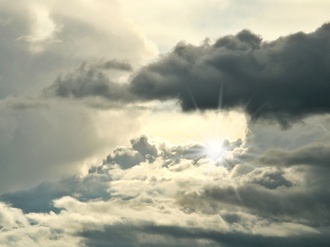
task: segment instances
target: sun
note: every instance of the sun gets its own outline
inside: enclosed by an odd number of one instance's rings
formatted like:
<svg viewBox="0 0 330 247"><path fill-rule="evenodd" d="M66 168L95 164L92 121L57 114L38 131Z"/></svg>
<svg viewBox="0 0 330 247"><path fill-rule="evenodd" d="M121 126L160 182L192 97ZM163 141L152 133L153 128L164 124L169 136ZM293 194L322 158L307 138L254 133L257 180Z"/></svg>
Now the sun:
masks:
<svg viewBox="0 0 330 247"><path fill-rule="evenodd" d="M223 154L224 153L226 149L224 145L224 141L222 140L211 140L206 143L204 147L204 151L206 156L214 160L218 160L222 158Z"/></svg>

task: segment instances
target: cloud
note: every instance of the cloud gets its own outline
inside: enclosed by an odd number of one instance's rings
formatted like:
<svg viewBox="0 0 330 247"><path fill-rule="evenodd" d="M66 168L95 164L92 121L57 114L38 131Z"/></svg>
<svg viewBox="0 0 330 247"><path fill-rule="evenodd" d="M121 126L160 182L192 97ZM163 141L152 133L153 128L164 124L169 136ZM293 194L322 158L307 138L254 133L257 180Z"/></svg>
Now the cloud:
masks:
<svg viewBox="0 0 330 247"><path fill-rule="evenodd" d="M198 144L175 145L144 136L132 139L130 147L118 147L101 163L90 168L85 176L73 177L39 185L31 189L3 194L0 199L12 205L1 204L0 211L6 215L6 231L0 229L0 243L21 245L28 236L34 236L28 241L43 243L47 238L48 244L55 244L66 241L74 246L129 246L144 245L175 246L224 246L233 247L238 245L257 246L305 246L317 242L319 246L328 246L328 216L330 209L328 188L329 184L328 179L318 180L318 169L314 165L285 167L269 164L256 164L259 156L247 162L242 161L232 166L227 166L225 160L214 160L206 156L198 149L191 149ZM238 142L232 142L231 147L226 155L234 160L240 158L241 153L236 151L242 148ZM31 228L35 232L44 232L37 237L31 233ZM190 154L196 151L194 155L185 155L188 149ZM244 165L251 167L243 172ZM15 233L18 238L11 238Z"/></svg>
<svg viewBox="0 0 330 247"><path fill-rule="evenodd" d="M130 148L121 147L117 147L113 152L113 154L108 155L106 161L107 163L111 164L116 164L120 165L121 168L125 169L130 168L136 165L145 160L143 156L137 151Z"/></svg>
<svg viewBox="0 0 330 247"><path fill-rule="evenodd" d="M74 98L97 97L101 97L117 103L123 102L126 103L132 101L134 98L134 96L128 92L126 84L121 83L117 83L109 80L108 76L103 72L98 69L104 68L105 64L99 64L95 66L88 66L87 64L83 63L75 72L67 74L65 77L58 77L50 87L44 89L43 92L45 96L55 96L65 98Z"/></svg>
<svg viewBox="0 0 330 247"><path fill-rule="evenodd" d="M133 68L128 62L124 62L113 59L114 60L101 61L98 63L94 65L97 69L98 68L106 70L111 70L109 69L117 70L128 71L132 71L133 69Z"/></svg>
<svg viewBox="0 0 330 247"><path fill-rule="evenodd" d="M1 230L5 229L4 230L12 228L25 226L29 224L27 220L24 216L21 210L14 208L9 207L3 203L0 203L0 216L1 220L0 227Z"/></svg>
<svg viewBox="0 0 330 247"><path fill-rule="evenodd" d="M266 168L259 169L255 169L249 174L250 180L249 182L255 183L263 186L269 189L275 189L281 186L289 187L293 186L292 182L291 182L284 176L286 175L284 171L272 167L268 169Z"/></svg>
<svg viewBox="0 0 330 247"><path fill-rule="evenodd" d="M124 122L112 133L104 133L104 117L94 111L90 111L72 101L63 102L57 99L40 96L40 91L56 79L55 89L82 97L100 92L110 84L116 93L121 92L121 85L113 82L156 53L155 46L147 40L142 32L136 30L134 24L129 21L116 1L100 1L90 2L70 1L64 8L62 3L35 0L30 2L19 1L14 4L0 0L0 52L5 58L0 69L0 165L2 169L0 180L1 193L28 187L49 179L58 179L63 176L75 174L82 169L80 162L93 156L117 142L117 137L125 139L125 133L138 129L134 113L128 113L132 122L128 126L122 113L108 112L107 127L111 127L119 119ZM66 74L83 61L90 61L86 69L80 68L77 76L71 75L61 78L58 74ZM82 78L91 79L94 84L83 86L76 81ZM104 97L115 94L112 89L103 93ZM101 100L89 104L107 105ZM69 86L62 84L70 80ZM75 9L74 13L67 9ZM110 77L104 75L112 73ZM134 126L133 130L128 128Z"/></svg>
<svg viewBox="0 0 330 247"><path fill-rule="evenodd" d="M134 66L138 66L157 52L154 44L146 39L142 31L138 31L121 10L121 6L115 1L96 1L92 4L86 1L82 3L75 0L69 2L64 8L62 3L55 3L51 1L41 1L37 0L30 2L20 1L14 4L1 0L0 41L0 52L7 58L1 67L0 98L12 95L23 94L33 94L54 80L58 74L69 72L71 68L84 61L94 61L95 66L105 69L128 71ZM74 13L66 10L69 8L78 10Z"/></svg>
<svg viewBox="0 0 330 247"><path fill-rule="evenodd" d="M298 125L284 132L262 123L250 124L248 134L230 135L228 129L224 130L220 146L194 141L178 144L172 144L143 135L127 141L131 133L137 134L139 127L150 129L156 124L165 137L184 134L176 128L180 126L191 134L208 132L212 125L185 125L188 121L196 123L201 116L180 114L174 102L166 105L156 102L152 112L131 110L126 107L154 100L177 100L184 111L215 109L219 106L227 110L243 108L254 120L263 119L280 122L282 126L310 115L327 113L329 24L324 25L314 32L288 35L271 42L266 42L252 32L244 30L235 35L222 37L213 43L208 41L198 46L181 42L169 53L151 62L142 69L137 69L156 52L155 47L122 11L118 1L68 1L64 9L63 3L35 0L28 4L23 1L12 3L0 1L0 52L7 58L0 70L0 201L0 246L229 246L327 246L329 242L329 154L329 120L323 115L305 119L306 126ZM81 102L103 109L117 107L121 110L100 111L82 106ZM208 122L216 115L216 111L204 113L203 118ZM221 1L211 0L206 5L214 6ZM184 4L176 5L171 4L177 12ZM44 88L42 97L34 96ZM205 4L198 0L194 8ZM148 126L148 118L157 119ZM171 109L166 114L158 112L164 109ZM225 121L217 119L223 128ZM245 120L239 120L240 124L245 126ZM123 142L129 145L115 147ZM97 161L89 161L93 156Z"/></svg>
<svg viewBox="0 0 330 247"><path fill-rule="evenodd" d="M5 59L1 61L0 72L0 165L2 171L0 175L0 193L16 190L34 185L48 179L58 179L63 176L75 174L82 169L80 164L108 148L117 144L118 138L126 139L126 133L137 130L139 125L135 113L129 112L130 124L126 120L123 112L107 112L107 119L99 112L93 111L70 100L62 101L57 98L46 98L39 92L48 87L52 82L57 81L55 89L84 97L86 102L91 105L120 107L118 103L104 103L102 96L90 103L94 94L107 87L108 82L116 93L112 89L102 93L104 97L122 92L121 85L116 83L128 74L132 68L138 67L157 53L157 47L129 20L118 1L82 1L72 0L64 4L50 0L34 0L28 2L19 0L14 3L0 0L0 52ZM79 72L77 76L70 74L82 61L88 61L88 68ZM80 78L90 78L94 84L82 86L76 81ZM105 131L105 120L108 128L116 128L115 132ZM68 86L63 85L67 80L71 80Z"/></svg>
<svg viewBox="0 0 330 247"><path fill-rule="evenodd" d="M204 229L194 228L187 228L172 226L142 225L144 226L134 227L121 225L116 227L112 226L107 226L104 231L88 231L83 233L82 236L86 237L86 242L88 246L95 246L99 247L106 246L134 246L134 242L142 244L155 244L158 246L219 246L232 247L240 245L244 243L245 246L281 246L285 247L294 245L305 246L307 247L316 242L321 246L326 246L328 239L327 237L322 237L322 239L318 239L317 236L313 236L313 234L302 237L299 240L294 237L290 238L272 237L257 235L253 235L241 233L223 233L215 231L205 231ZM138 237L142 235L144 239ZM134 234L127 234L127 232L132 233Z"/></svg>
<svg viewBox="0 0 330 247"><path fill-rule="evenodd" d="M247 30L242 31L235 35L225 36L217 40L212 44L207 40L199 47L181 42L169 53L161 57L156 61L135 72L128 83L118 83L109 78L110 74L103 72L104 68L110 67L125 71L130 70L129 64L115 60L111 60L94 64L83 64L75 71L57 79L53 84L44 90L48 96L69 97L79 99L91 97L101 98L113 103L108 106L134 104L141 102L155 100L178 100L184 111L219 109L244 111L251 117L252 121L259 120L276 121L283 127L287 127L292 123L308 116L329 113L330 106L326 93L329 89L328 82L329 77L327 69L329 63L328 55L329 51L328 42L330 38L330 24L325 24L312 33L305 33L301 32L282 37L270 42L263 41L259 36Z"/></svg>
<svg viewBox="0 0 330 247"><path fill-rule="evenodd" d="M52 211L59 212L58 208L54 207L53 200L69 195L78 198L82 201L96 200L99 199L106 200L110 198L110 194L107 192L108 188L108 184L111 180L111 177L107 174L102 173L100 169L98 173L91 173L90 175L83 177L74 176L56 181L50 182L43 182L31 189L21 190L9 193L5 193L0 196L0 201L8 202L12 205L23 210L24 213L39 212L46 213Z"/></svg>
<svg viewBox="0 0 330 247"><path fill-rule="evenodd" d="M308 145L296 150L289 152L285 150L270 150L264 154L264 156L260 158L260 162L266 164L287 166L300 165L322 166L323 167L330 168L329 164L330 156L329 152L330 150L330 146L326 144L322 143L314 143L309 145Z"/></svg>
<svg viewBox="0 0 330 247"><path fill-rule="evenodd" d="M32 109L46 109L48 106L47 102L44 101L39 98L34 98L28 97L22 98L24 97L8 97L0 101L0 109L4 109L19 110L23 110L21 111Z"/></svg>
<svg viewBox="0 0 330 247"><path fill-rule="evenodd" d="M234 109L241 108L249 114L253 120L262 119L279 122L282 126L286 126L291 122L312 114L323 114L329 112L330 104L326 93L329 89L329 54L330 24L325 24L314 32L306 34L301 32L282 37L271 42L263 42L260 37L247 30L242 31L235 35L222 37L211 44L207 42L199 46L192 45L181 42L174 48L172 52L162 57L157 61L145 67L134 76L130 85L131 92L146 100L160 99L158 100L178 99L184 112L196 109Z"/></svg>
<svg viewBox="0 0 330 247"><path fill-rule="evenodd" d="M79 105L72 102L70 104L56 100L47 101L47 107L39 107L39 105L28 105L29 109L19 110L14 110L7 103L16 103L16 100L12 101L5 101L0 111L0 162L2 169L0 176L0 193L8 192L32 186L49 179L53 180L79 173L82 171L83 167L82 163L94 162L94 158L101 154L104 154L109 147L114 148L118 142L122 143L132 131L138 131L140 119L136 111L117 111L117 110L101 112L97 112L83 108ZM112 125L117 126L115 131L109 131ZM126 115L129 114L129 121Z"/></svg>
<svg viewBox="0 0 330 247"><path fill-rule="evenodd" d="M141 136L140 138L134 139L131 140L132 148L139 152L142 156L147 157L153 157L153 158L157 157L157 147L156 149L155 145L151 144L148 142L148 138L145 136Z"/></svg>

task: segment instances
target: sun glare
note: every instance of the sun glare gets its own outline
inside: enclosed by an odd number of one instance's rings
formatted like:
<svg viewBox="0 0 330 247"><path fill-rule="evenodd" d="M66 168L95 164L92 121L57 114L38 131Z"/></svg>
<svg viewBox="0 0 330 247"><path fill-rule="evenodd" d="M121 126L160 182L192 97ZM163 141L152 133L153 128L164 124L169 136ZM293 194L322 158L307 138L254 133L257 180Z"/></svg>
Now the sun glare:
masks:
<svg viewBox="0 0 330 247"><path fill-rule="evenodd" d="M218 160L221 159L223 154L225 150L225 148L223 144L223 141L217 140L214 140L207 142L205 146L205 152L206 156L214 160Z"/></svg>

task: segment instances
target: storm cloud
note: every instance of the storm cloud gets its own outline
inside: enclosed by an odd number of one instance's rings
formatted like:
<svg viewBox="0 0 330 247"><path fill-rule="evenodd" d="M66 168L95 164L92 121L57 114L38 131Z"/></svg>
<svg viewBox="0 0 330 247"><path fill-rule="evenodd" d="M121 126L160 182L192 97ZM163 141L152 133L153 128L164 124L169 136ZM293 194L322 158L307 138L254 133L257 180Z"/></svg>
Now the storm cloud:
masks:
<svg viewBox="0 0 330 247"><path fill-rule="evenodd" d="M325 24L314 32L308 33L300 32L281 37L273 41L262 41L261 37L248 30L244 30L235 35L231 35L220 38L212 44L206 40L200 47L180 42L171 53L160 57L158 61L147 66L138 72L131 81L130 91L141 98L147 100L160 99L158 100L178 99L184 112L199 109L242 109L248 113L253 120L260 119L275 120L285 126L291 121L300 119L311 114L321 114L330 112L330 101L328 95L330 88L330 24Z"/></svg>
<svg viewBox="0 0 330 247"><path fill-rule="evenodd" d="M124 104L156 100L164 101L169 100L178 100L183 111L215 109L235 110L244 111L251 117L252 121L260 119L279 122L283 127L289 126L292 121L296 121L311 115L330 113L330 101L328 96L330 75L330 24L325 24L313 32L309 33L300 32L281 37L273 41L263 41L261 37L248 30L243 30L235 35L224 36L213 42L207 39L201 45L197 46L181 42L176 45L172 52L162 56L156 61L134 72L127 83L119 83L109 79L109 75L103 71L109 69L129 72L133 69L128 63L115 60L110 60L93 64L84 63L75 71L59 77L44 91L47 95L65 98L69 97L79 99L90 97L100 97L109 101Z"/></svg>

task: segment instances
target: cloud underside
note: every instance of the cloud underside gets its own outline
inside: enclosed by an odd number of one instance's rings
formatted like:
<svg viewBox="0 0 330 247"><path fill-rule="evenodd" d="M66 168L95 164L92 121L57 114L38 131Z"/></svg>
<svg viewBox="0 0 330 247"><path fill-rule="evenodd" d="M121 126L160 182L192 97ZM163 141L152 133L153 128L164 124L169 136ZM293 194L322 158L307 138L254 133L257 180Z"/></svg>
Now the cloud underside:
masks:
<svg viewBox="0 0 330 247"><path fill-rule="evenodd" d="M200 47L181 42L169 53L161 57L156 61L136 72L133 76L129 84L122 85L117 83L109 82L105 74L96 67L78 71L66 77L57 79L48 90L49 93L57 96L78 98L92 96L99 96L112 101L130 102L134 101L175 99L179 101L183 110L188 111L199 109L241 109L248 113L252 119L263 119L274 120L286 127L291 121L300 119L311 114L319 114L328 113L330 109L330 101L328 96L330 75L330 24L325 24L314 32L306 34L301 32L281 37L273 42L264 41L257 35L247 30L243 30L237 34L223 37L211 44L206 40ZM123 64L115 63L117 67L123 68ZM127 70L129 65L125 65Z"/></svg>
<svg viewBox="0 0 330 247"><path fill-rule="evenodd" d="M226 142L226 146L220 159L214 160L208 157L204 151L205 146L198 144L174 146L142 136L131 140L131 147L118 147L104 159L102 164L93 166L84 177L73 177L54 182L43 183L33 189L4 194L0 199L12 205L0 204L1 227L0 232L0 245L6 246L10 245L23 246L27 243L51 246L135 246L139 245L176 246L308 246L315 244L322 247L329 243L329 220L330 205L329 182L326 175L329 171L329 166L323 165L328 155L322 151L317 155L312 146L297 149L279 156L270 151L254 158L248 158L246 145L240 141ZM329 148L327 144L318 144L325 150ZM277 165L272 165L275 156Z"/></svg>

